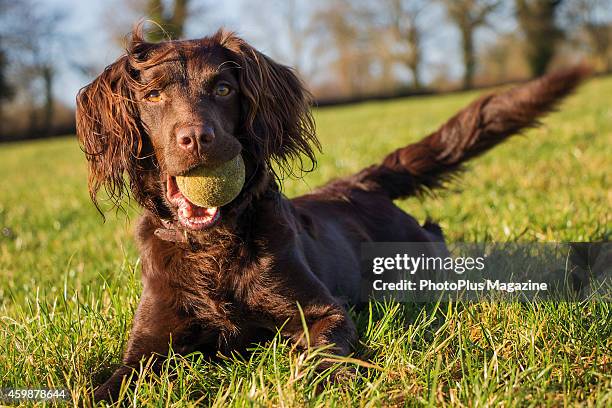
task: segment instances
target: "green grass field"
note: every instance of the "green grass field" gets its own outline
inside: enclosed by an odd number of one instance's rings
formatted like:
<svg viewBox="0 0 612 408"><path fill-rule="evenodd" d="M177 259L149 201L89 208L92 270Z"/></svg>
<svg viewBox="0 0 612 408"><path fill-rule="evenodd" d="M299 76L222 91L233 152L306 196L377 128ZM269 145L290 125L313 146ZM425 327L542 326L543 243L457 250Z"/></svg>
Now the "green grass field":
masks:
<svg viewBox="0 0 612 408"><path fill-rule="evenodd" d="M348 360L339 364L358 368L356 376L316 394L317 383L324 381L313 370L319 350L298 354L282 338L255 348L252 356L224 356L215 362L203 361L197 355L173 358L176 367L157 376L143 376L134 391L127 391L124 402L133 406L338 406L491 405L518 406L567 405L612 406L612 306L606 303L590 303L397 305L372 303L370 309L353 315L358 323L361 343L355 356L371 365ZM90 398L91 387L103 381L119 363L140 293L138 257L129 226L139 210L109 214L104 224L87 196L85 160L73 136L54 140L0 146L1 193L0 198L0 372L0 387L69 388L73 404ZM612 77L593 79L563 105L562 110L545 119L545 126L515 138L486 156L474 161L461 181L435 198L409 199L399 204L422 221L427 215L441 222L449 241L608 241L611 229L612 119ZM317 170L301 180L288 180L284 188L289 197L306 191L333 177L348 174L382 158L386 152L424 136L478 94L469 93L322 109L315 113L324 150Z"/></svg>

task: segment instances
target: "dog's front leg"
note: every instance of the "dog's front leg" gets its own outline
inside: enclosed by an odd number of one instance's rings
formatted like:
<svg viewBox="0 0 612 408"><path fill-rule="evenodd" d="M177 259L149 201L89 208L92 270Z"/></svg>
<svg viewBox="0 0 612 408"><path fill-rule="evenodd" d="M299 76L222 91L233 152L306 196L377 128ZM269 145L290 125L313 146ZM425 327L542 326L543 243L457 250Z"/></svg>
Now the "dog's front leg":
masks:
<svg viewBox="0 0 612 408"><path fill-rule="evenodd" d="M328 352L343 356L350 354L357 340L357 334L356 329L346 310L331 294L325 286L306 266L298 264L293 273L284 275L285 279L279 278L282 282L283 290L277 289L277 293L292 294L283 298L283 305L277 309L283 312L277 315L277 327L283 326L283 334L289 337L301 347L316 347L332 345ZM308 332L304 333L304 322ZM292 278L287 279L288 275Z"/></svg>
<svg viewBox="0 0 612 408"><path fill-rule="evenodd" d="M128 343L123 360L123 365L117 369L107 381L96 389L94 393L94 401L114 400L118 398L122 383L126 381L135 374L134 370L138 368L142 360L153 357L153 370L157 369L169 351L169 345L172 341L174 350L182 354L188 353L195 350L197 342L193 341L190 331L190 320L178 314L169 300L149 291L145 288L136 314Z"/></svg>
<svg viewBox="0 0 612 408"><path fill-rule="evenodd" d="M358 338L354 324L344 309L331 296L323 302L306 303L301 307L302 313L296 312L296 316L288 321L285 327L285 332L302 348L331 346L324 352L340 356L348 356L353 350ZM327 381L340 381L354 375L353 370L346 368L338 368L330 371ZM333 362L323 359L319 359L316 364L316 371L321 372L329 369L333 366ZM307 333L303 330L304 322L307 327Z"/></svg>
<svg viewBox="0 0 612 408"><path fill-rule="evenodd" d="M302 306L303 320L301 314L297 311L297 316L290 320L286 326L286 331L301 347L318 347L331 345L329 352L337 355L344 356L350 354L357 339L356 329L352 321L342 306L338 304L330 297L327 302L323 303L307 304ZM304 333L303 326L305 321L309 333Z"/></svg>

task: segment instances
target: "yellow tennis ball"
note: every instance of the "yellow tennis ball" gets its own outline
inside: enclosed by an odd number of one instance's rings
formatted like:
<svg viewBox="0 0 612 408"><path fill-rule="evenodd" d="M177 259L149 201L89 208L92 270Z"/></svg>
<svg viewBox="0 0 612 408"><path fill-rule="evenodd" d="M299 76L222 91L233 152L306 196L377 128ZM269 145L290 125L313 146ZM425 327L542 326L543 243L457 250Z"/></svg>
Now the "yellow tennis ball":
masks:
<svg viewBox="0 0 612 408"><path fill-rule="evenodd" d="M205 208L219 207L229 203L238 196L245 182L245 167L242 157L239 153L236 157L214 168L209 168L199 167L192 170L183 176L177 176L176 181L179 189L184 196L194 204Z"/></svg>

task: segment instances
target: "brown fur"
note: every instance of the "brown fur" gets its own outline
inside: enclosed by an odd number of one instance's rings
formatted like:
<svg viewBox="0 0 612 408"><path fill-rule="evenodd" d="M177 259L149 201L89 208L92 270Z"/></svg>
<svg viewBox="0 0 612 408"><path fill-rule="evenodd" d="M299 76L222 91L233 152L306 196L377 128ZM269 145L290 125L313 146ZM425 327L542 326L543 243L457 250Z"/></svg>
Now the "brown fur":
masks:
<svg viewBox="0 0 612 408"><path fill-rule="evenodd" d="M167 354L170 340L177 353L239 350L282 327L282 333L295 341L304 340L298 304L302 307L312 346L334 344L333 352L348 355L358 336L343 304L359 299L359 243L370 241L443 241L440 229L432 222L420 227L416 220L395 206L392 200L441 186L463 163L524 128L534 125L538 116L551 110L587 74L584 69L567 70L497 95L489 95L474 102L425 139L391 153L380 164L369 167L355 175L334 181L307 195L290 200L281 194L272 166L276 164L288 171L296 158L304 170L303 156L313 164L318 145L309 108L310 96L292 70L271 60L231 33L221 31L210 38L149 44L136 35L127 52L78 94L78 136L89 162L91 196L95 203L98 191L104 187L117 206L128 192L145 208L135 230L142 261L143 291L122 366L95 393L95 399L116 398L122 380L144 357ZM166 199L164 180L197 165L208 165L238 146L246 162L248 181L238 198L222 208L222 221L204 231L190 231L177 223L176 210ZM195 155L182 152L174 146L177 127L206 123L215 133L214 140ZM239 88L227 99L211 97L207 87L219 77ZM143 103L143 95L156 86L168 90L168 98L161 106Z"/></svg>

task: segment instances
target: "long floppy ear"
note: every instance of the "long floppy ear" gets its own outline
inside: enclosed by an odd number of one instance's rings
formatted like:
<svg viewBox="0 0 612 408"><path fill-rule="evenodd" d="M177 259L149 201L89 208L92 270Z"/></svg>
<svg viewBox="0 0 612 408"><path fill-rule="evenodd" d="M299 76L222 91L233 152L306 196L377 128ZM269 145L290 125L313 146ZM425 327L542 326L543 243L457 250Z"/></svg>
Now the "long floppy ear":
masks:
<svg viewBox="0 0 612 408"><path fill-rule="evenodd" d="M113 206L119 208L123 197L132 194L136 201L147 208L153 207L146 190L146 170L151 168L151 160L148 147L148 139L144 139L137 104L134 99L133 87L129 85L134 83L134 74L130 66L128 56L123 56L105 69L103 73L90 84L81 89L77 96L76 118L78 139L89 163L89 190L92 200L101 213L97 195L100 189L104 188ZM129 187L126 181L125 174L129 179Z"/></svg>
<svg viewBox="0 0 612 408"><path fill-rule="evenodd" d="M292 174L292 164L297 160L300 171L311 171L316 164L315 149L320 151L320 145L315 132L315 127L311 112L311 95L292 69L276 62L258 51L233 33L220 30L212 38L236 56L241 93L247 101L244 114L244 127L249 137L268 163L275 162L283 172ZM310 163L309 168L305 167L304 158Z"/></svg>

